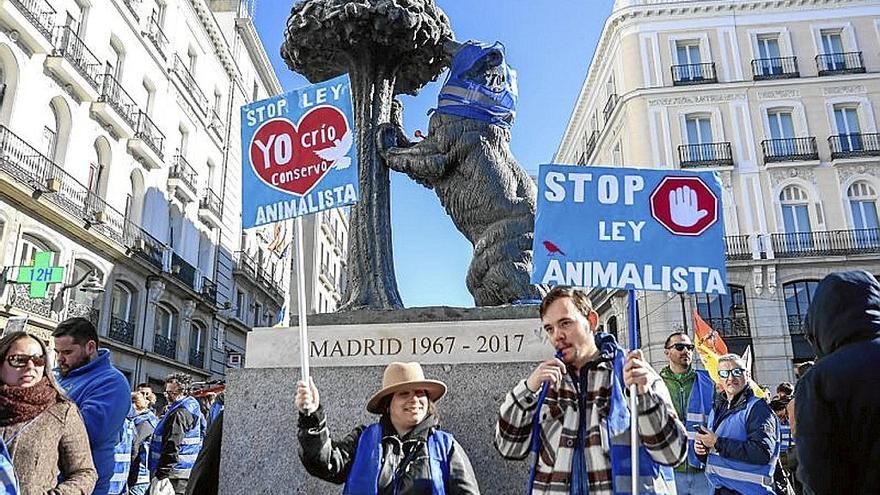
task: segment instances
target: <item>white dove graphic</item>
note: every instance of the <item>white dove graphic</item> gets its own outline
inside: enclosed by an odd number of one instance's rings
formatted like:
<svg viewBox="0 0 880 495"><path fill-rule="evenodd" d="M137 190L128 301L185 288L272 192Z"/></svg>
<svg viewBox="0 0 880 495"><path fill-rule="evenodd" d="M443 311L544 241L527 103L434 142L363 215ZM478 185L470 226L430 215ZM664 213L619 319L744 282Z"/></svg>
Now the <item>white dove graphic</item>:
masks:
<svg viewBox="0 0 880 495"><path fill-rule="evenodd" d="M347 130L341 139L335 140L333 146L314 152L322 159L331 162L331 166L339 170L348 168L352 162L351 158L347 156L353 144L353 139L350 130Z"/></svg>

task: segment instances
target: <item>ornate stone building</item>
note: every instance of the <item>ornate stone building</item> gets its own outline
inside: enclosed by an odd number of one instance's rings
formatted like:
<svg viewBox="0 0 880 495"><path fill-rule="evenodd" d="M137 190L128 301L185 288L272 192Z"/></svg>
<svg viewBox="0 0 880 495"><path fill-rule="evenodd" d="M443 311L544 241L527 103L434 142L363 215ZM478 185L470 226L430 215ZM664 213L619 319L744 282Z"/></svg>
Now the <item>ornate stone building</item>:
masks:
<svg viewBox="0 0 880 495"><path fill-rule="evenodd" d="M63 284L51 285L48 299L29 299L25 285L7 284L0 295L0 326L11 315L29 315L29 330L46 336L63 317L82 315L93 319L116 364L133 384L148 381L157 386L169 371L186 371L200 379L223 378L227 366L242 363L246 331L255 326L270 325L282 306L286 279L281 261L270 248L272 232L241 232L241 159L239 106L282 90L255 30L248 2L233 0L105 0L98 2L71 0L16 0L0 4L0 253L7 280L16 278L17 266L30 265L35 251L51 251L53 265L67 267L64 283L73 283L92 271L104 283L104 294L88 294L75 287L62 291Z"/></svg>
<svg viewBox="0 0 880 495"><path fill-rule="evenodd" d="M813 357L803 334L803 318L818 280L831 271L860 268L880 274L880 234L877 211L880 186L880 142L875 105L880 99L880 4L859 0L617 0L604 28L585 81L555 157L555 162L717 171L722 179L729 282L728 296L639 293L640 331L652 363L664 363L663 344L667 334L683 326L682 314L696 308L736 352L751 344L755 355L757 380L767 385L793 379L793 364ZM625 296L598 290L593 293L607 328L626 333Z"/></svg>

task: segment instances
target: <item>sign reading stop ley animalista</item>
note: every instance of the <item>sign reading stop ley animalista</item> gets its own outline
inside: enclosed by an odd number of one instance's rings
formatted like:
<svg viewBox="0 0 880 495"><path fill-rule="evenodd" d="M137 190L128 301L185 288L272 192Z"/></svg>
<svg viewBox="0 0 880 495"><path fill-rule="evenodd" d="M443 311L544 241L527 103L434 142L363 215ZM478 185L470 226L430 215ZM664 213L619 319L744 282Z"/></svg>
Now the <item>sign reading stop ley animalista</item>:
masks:
<svg viewBox="0 0 880 495"><path fill-rule="evenodd" d="M726 294L725 253L720 181L714 172L699 172L591 166L541 165L538 179L538 199L535 223L533 283L692 293Z"/></svg>
<svg viewBox="0 0 880 495"><path fill-rule="evenodd" d="M415 361L425 364L456 364L479 363L530 362L542 361L553 356L553 350L537 317L532 319L461 321L395 324L368 324L309 327L309 358L311 367L362 366L383 366L394 361ZM246 368L288 367L299 361L299 345L296 329L267 328L254 330L248 337L246 355Z"/></svg>
<svg viewBox="0 0 880 495"><path fill-rule="evenodd" d="M326 81L246 105L241 107L243 164L242 177L243 190L242 227L247 228L269 224L333 208L354 204L358 198L358 172L355 122L352 111L351 88L348 76L344 75Z"/></svg>

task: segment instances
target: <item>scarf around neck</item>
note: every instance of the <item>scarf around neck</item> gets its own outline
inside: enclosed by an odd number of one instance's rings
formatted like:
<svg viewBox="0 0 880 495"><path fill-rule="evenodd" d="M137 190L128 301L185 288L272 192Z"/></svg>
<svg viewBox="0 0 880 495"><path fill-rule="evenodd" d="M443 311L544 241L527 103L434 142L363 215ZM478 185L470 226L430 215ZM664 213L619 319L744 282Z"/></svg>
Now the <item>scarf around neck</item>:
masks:
<svg viewBox="0 0 880 495"><path fill-rule="evenodd" d="M48 378L44 376L38 383L31 387L12 386L5 384L0 385L0 426L7 426L30 421L59 400L58 393L50 384Z"/></svg>

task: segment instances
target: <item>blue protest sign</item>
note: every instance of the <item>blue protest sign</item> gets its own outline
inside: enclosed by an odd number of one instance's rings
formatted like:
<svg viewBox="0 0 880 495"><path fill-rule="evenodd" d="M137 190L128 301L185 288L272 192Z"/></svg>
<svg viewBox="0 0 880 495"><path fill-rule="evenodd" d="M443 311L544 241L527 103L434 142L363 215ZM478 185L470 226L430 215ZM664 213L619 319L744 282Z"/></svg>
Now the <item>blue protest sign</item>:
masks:
<svg viewBox="0 0 880 495"><path fill-rule="evenodd" d="M686 171L556 165L542 165L539 170L537 211L535 221L533 283L694 293L726 293L726 271L720 183L715 173Z"/></svg>
<svg viewBox="0 0 880 495"><path fill-rule="evenodd" d="M358 198L358 171L355 123L352 110L351 89L348 74L326 81L246 105L241 107L243 171L242 226L246 228L260 226L355 203Z"/></svg>

